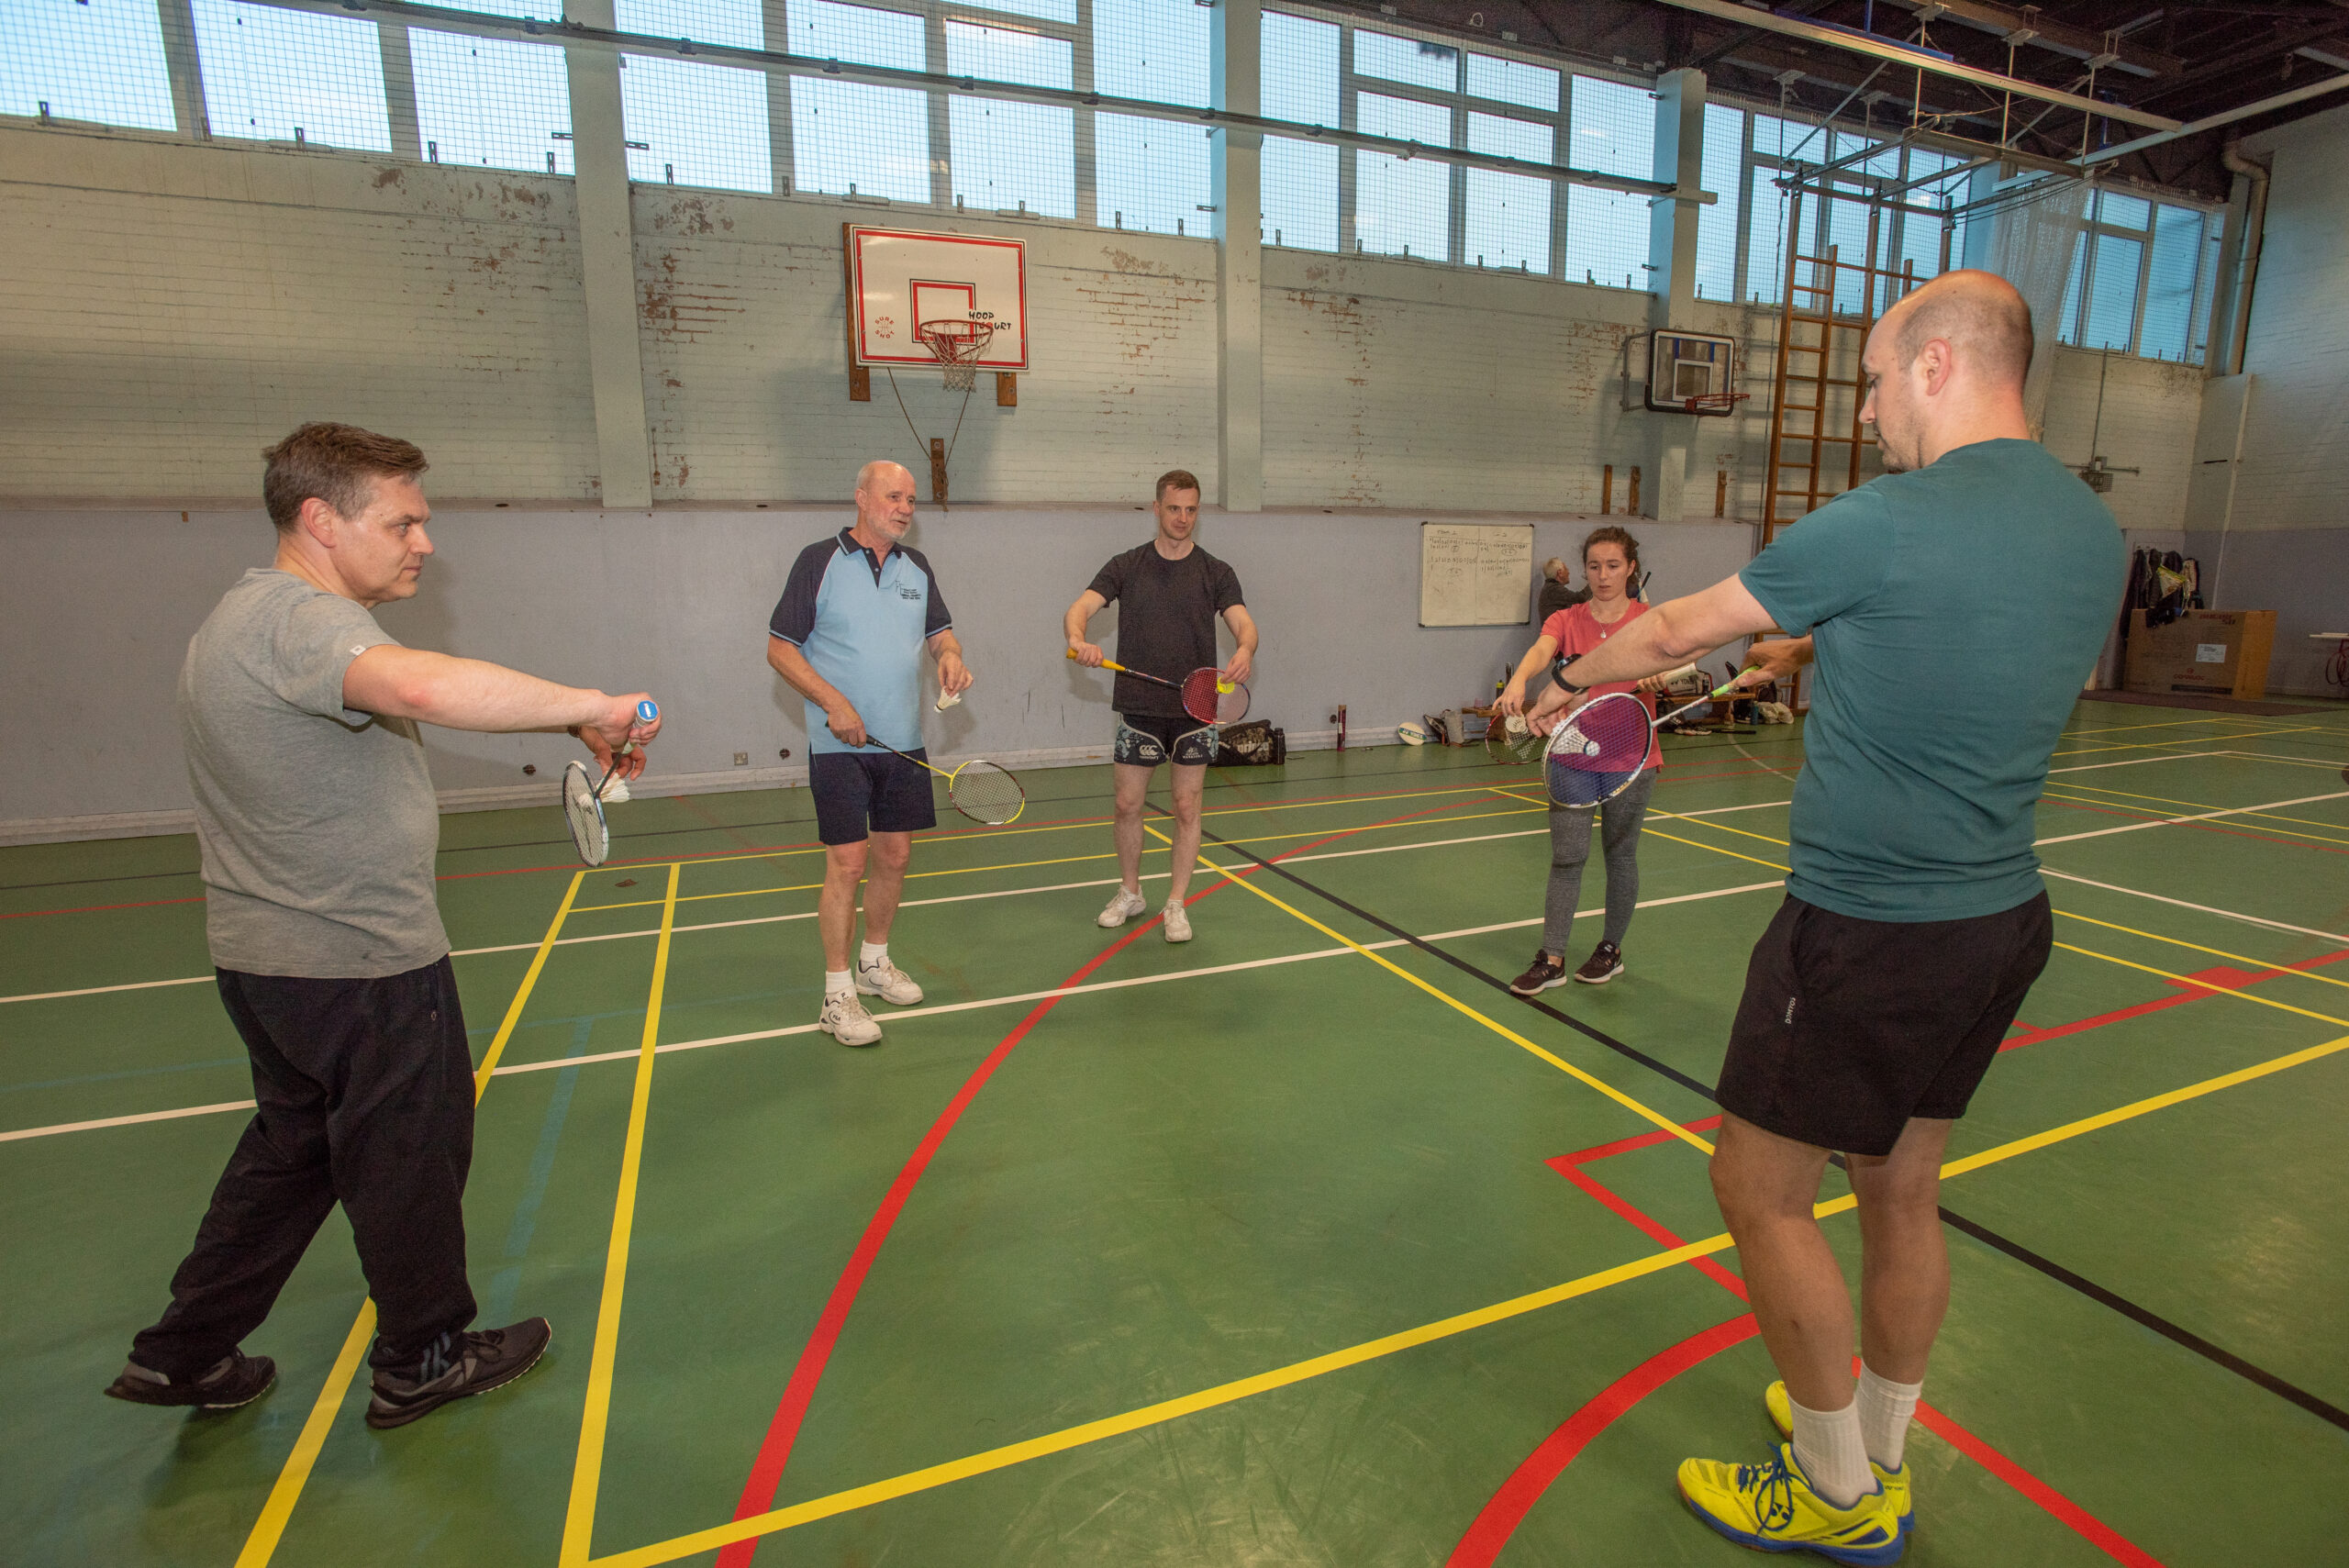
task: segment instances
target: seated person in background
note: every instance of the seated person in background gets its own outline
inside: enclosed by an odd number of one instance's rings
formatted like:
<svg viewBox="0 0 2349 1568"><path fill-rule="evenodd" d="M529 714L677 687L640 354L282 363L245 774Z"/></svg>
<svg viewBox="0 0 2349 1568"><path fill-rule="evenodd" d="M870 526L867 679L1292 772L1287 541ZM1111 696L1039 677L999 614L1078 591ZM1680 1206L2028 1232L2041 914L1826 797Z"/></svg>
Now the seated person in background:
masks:
<svg viewBox="0 0 2349 1568"><path fill-rule="evenodd" d="M1566 562L1554 556L1544 562L1542 569L1542 578L1537 603L1536 624L1546 624L1551 617L1564 609L1587 601L1592 595L1587 586L1578 590L1570 586L1570 573Z"/></svg>

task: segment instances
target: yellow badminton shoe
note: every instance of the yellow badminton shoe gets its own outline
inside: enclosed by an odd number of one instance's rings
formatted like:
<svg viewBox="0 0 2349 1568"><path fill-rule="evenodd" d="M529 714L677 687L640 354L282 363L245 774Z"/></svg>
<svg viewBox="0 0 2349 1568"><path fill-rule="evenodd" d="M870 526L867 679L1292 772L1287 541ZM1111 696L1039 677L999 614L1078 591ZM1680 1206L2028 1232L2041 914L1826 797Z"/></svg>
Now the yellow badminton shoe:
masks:
<svg viewBox="0 0 2349 1568"><path fill-rule="evenodd" d="M1882 1486L1842 1509L1814 1493L1787 1443L1766 1463L1740 1465L1698 1459L1684 1460L1676 1473L1678 1489L1692 1512L1719 1533L1743 1545L1766 1551L1808 1551L1844 1564L1874 1565L1898 1562L1906 1548L1898 1516Z"/></svg>
<svg viewBox="0 0 2349 1568"><path fill-rule="evenodd" d="M1905 1462L1896 1470L1888 1471L1870 1461L1872 1473L1893 1504L1904 1537L1913 1529L1913 1505L1910 1489L1910 1473ZM1789 1394L1782 1379L1772 1383L1765 1391L1765 1406L1769 1417L1783 1440L1791 1440L1793 1426Z"/></svg>

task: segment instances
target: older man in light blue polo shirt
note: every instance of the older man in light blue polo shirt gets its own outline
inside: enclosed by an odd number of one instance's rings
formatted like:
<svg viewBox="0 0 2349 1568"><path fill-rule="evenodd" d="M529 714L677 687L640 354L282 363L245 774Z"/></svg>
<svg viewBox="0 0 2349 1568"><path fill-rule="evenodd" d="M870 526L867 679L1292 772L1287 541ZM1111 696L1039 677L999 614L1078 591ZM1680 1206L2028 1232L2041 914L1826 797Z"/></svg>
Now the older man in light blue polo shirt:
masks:
<svg viewBox="0 0 2349 1568"><path fill-rule="evenodd" d="M894 462L875 461L860 471L855 490L856 521L799 553L771 620L767 662L806 700L812 790L828 866L818 913L827 973L819 1027L845 1046L872 1046L883 1033L860 999L874 995L903 1006L922 1000L921 987L890 960L886 940L900 898L913 833L937 824L929 771L867 740L922 758L919 670L925 650L936 662L941 691L957 695L973 683L943 598L927 558L901 542L913 522L916 491L912 473ZM852 969L849 953L860 881L863 882L864 934Z"/></svg>

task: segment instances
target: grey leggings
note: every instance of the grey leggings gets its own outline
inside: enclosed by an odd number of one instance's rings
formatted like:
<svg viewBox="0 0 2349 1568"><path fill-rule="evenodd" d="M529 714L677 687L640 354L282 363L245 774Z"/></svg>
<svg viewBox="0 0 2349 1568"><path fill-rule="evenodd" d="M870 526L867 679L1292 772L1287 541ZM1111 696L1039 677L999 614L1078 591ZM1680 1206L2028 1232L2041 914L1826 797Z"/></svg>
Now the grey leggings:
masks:
<svg viewBox="0 0 2349 1568"><path fill-rule="evenodd" d="M1603 940L1620 945L1632 918L1639 894L1637 843L1658 771L1644 771L1625 791L1597 807L1606 866L1606 896ZM1563 960L1570 945L1585 865L1589 855L1593 811L1552 807L1548 815L1553 861L1547 884L1542 951Z"/></svg>

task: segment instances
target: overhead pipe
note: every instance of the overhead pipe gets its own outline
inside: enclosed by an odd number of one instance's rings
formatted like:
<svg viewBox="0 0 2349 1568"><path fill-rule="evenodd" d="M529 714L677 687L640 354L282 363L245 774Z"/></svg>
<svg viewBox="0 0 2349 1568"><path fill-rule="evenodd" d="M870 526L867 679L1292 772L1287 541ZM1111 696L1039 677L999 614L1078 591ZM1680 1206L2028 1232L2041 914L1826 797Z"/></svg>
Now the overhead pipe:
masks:
<svg viewBox="0 0 2349 1568"><path fill-rule="evenodd" d="M2298 103L2349 86L2349 73L2344 73L2177 126L2170 129L2096 150L2072 161L2084 168Z"/></svg>
<svg viewBox="0 0 2349 1568"><path fill-rule="evenodd" d="M2244 242L2233 282L2230 339L2226 361L2227 374L2241 373L2246 350L2249 316L2264 239L2265 219L2270 180L2269 170L2242 155L2238 144L2231 140L2222 147L2222 164L2232 172L2244 176L2251 183L2246 204Z"/></svg>

